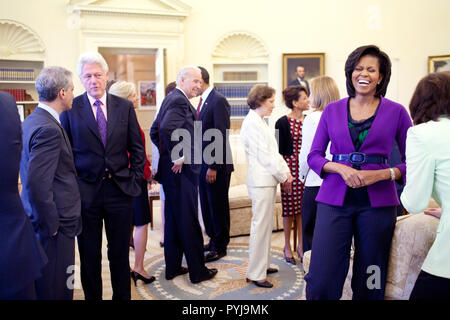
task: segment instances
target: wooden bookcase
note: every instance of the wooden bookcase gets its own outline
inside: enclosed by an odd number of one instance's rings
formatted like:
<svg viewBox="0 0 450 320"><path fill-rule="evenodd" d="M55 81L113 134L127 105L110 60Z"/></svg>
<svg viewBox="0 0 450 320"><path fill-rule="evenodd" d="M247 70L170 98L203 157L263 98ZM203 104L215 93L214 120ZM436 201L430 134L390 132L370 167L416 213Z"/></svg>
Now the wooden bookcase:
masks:
<svg viewBox="0 0 450 320"><path fill-rule="evenodd" d="M5 90L10 92L15 97L19 112L22 120L32 112L36 107L38 103L38 95L35 88L35 79L44 66L44 62L41 60L14 60L0 59L0 90Z"/></svg>

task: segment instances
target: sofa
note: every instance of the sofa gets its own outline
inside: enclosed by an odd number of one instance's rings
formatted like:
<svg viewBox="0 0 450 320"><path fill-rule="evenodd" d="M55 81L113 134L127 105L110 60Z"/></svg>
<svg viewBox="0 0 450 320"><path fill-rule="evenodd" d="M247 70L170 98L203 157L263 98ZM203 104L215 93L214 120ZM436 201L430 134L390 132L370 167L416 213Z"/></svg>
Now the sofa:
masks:
<svg viewBox="0 0 450 320"><path fill-rule="evenodd" d="M385 296L385 300L408 300L425 258L436 236L436 229L440 220L432 216L421 213L419 214L409 214L398 217L391 246ZM353 257L353 249L350 258L350 262L349 271L346 278L341 299L342 300L351 300L352 296L351 282ZM303 266L306 274L309 270L311 250L304 253ZM428 207L437 207L437 204L432 199ZM303 292L302 299L305 299L305 292Z"/></svg>

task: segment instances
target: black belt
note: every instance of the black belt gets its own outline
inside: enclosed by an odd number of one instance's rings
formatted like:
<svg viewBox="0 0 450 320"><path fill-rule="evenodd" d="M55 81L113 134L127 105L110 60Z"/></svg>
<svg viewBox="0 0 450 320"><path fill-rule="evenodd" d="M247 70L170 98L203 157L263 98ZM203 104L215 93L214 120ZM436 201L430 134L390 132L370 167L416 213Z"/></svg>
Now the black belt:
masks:
<svg viewBox="0 0 450 320"><path fill-rule="evenodd" d="M366 163L381 164L388 164L388 160L387 157L379 155L368 155L364 153L360 152L351 152L353 153L345 154L341 154L333 155L332 159L334 162L339 161L345 161L351 164L356 166L360 166Z"/></svg>

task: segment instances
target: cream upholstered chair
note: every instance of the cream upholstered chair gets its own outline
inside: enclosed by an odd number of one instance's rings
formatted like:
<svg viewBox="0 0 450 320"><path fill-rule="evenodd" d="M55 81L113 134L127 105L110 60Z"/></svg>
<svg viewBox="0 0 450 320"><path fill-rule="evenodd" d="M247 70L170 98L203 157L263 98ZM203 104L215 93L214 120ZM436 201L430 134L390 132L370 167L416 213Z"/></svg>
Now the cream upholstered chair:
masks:
<svg viewBox="0 0 450 320"><path fill-rule="evenodd" d="M391 247L385 295L385 299L390 300L408 300L425 258L436 236L436 231L439 220L432 216L421 213L419 214L409 214L399 217L398 216ZM352 275L353 253L351 254L349 270L344 286L341 300L350 300L352 297L351 280ZM309 271L310 257L311 252L309 251L304 254L304 261L303 265L305 273ZM428 207L437 207L437 204L432 199ZM304 291L302 298L304 299Z"/></svg>
<svg viewBox="0 0 450 320"><path fill-rule="evenodd" d="M239 139L239 135L230 135L230 144L232 151L234 167L234 171L231 177L229 193L230 219L230 236L250 235L251 216L252 218L251 205L251 200L248 195L248 191L246 185L246 178L247 166L245 153ZM275 207L273 218L273 230L279 230L283 228L283 223L281 215L282 208L281 205L281 199L279 187L278 188Z"/></svg>

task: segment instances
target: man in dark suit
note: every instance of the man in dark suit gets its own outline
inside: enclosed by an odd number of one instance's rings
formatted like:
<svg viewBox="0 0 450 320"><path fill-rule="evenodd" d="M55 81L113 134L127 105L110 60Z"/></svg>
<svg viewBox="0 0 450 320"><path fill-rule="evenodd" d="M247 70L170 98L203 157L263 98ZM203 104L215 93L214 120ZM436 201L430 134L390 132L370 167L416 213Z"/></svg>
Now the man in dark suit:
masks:
<svg viewBox="0 0 450 320"><path fill-rule="evenodd" d="M178 73L176 89L164 99L157 117L152 126L150 135L154 144L158 146L160 156L157 173L155 179L163 185L166 199L165 206L164 252L166 265L166 279L170 280L179 275L189 272L189 276L192 283L196 283L213 278L217 274L217 269L209 269L205 267L203 251L203 238L198 216L198 182L201 160L201 132L194 132L194 122L196 118L196 112L188 100L201 92L202 79L200 70L196 67L185 67ZM188 269L182 266L183 252L186 258ZM181 136L183 141L179 142Z"/></svg>
<svg viewBox="0 0 450 320"><path fill-rule="evenodd" d="M29 219L25 212L19 195L18 184L19 167L22 147L22 134L20 118L15 100L10 94L0 91L0 148L0 172L0 262L0 300L27 300L36 299L35 280L41 277L42 270L48 260L35 234Z"/></svg>
<svg viewBox="0 0 450 320"><path fill-rule="evenodd" d="M114 300L119 299L129 300L131 296L129 257L129 243L132 218L133 197L139 195L141 191L140 185L145 161L145 154L139 127L133 105L130 101L107 93L105 89L108 76L108 67L103 57L98 52L85 52L80 56L77 67L80 78L86 92L74 99L72 110L62 113L60 119L71 141L81 198L83 230L78 239L81 270L81 280L86 300L102 299L101 259L102 231L104 220L105 228L108 241L108 257L110 264L111 280Z"/></svg>
<svg viewBox="0 0 450 320"><path fill-rule="evenodd" d="M230 219L228 194L230 183L231 174L234 169L228 137L228 131L230 128L230 116L231 108L226 98L209 84L209 74L205 68L200 67L203 82L202 87L202 93L197 112L198 121L202 121L202 128L203 136L207 136L211 135L215 139L204 139L202 146L202 165L199 180L199 191L202 214L206 232L210 239L209 245L205 249L210 251L205 256L205 262L215 261L226 255L226 251L230 238L229 234L230 228Z"/></svg>
<svg viewBox="0 0 450 320"><path fill-rule="evenodd" d="M296 86L300 85L306 87L308 95L310 94L310 89L308 81L305 78L306 71L305 70L304 66L299 65L299 66L296 67L296 79L289 83L289 86Z"/></svg>
<svg viewBox="0 0 450 320"><path fill-rule="evenodd" d="M39 103L34 112L25 119L22 126L23 130L23 146L20 170L23 185L22 200L25 210L29 215L36 233L47 255L49 262L43 270L42 275L36 282L37 299L54 300L73 300L73 283L69 279L73 274L73 267L75 263L75 236L81 232L81 203L70 142L63 128L60 123L59 116L63 111L71 109L74 89L71 72L61 67L49 67L42 70L36 79L36 87L39 97Z"/></svg>

